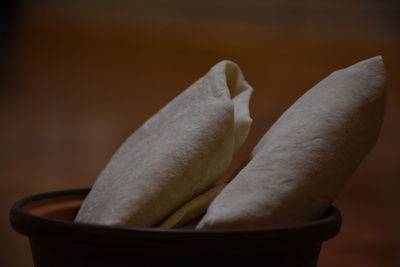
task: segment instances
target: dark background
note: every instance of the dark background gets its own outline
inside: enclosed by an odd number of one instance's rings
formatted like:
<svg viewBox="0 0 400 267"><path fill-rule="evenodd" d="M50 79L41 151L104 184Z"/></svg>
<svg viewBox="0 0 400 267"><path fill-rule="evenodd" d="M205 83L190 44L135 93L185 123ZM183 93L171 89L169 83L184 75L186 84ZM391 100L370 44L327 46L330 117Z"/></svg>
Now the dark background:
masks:
<svg viewBox="0 0 400 267"><path fill-rule="evenodd" d="M8 212L14 201L29 195L47 191L90 186L111 155L124 139L167 102L205 73L213 65L223 59L231 59L240 65L248 81L255 89L251 103L251 110L254 123L248 140L238 159L243 158L282 112L307 90L331 72L376 55L383 55L388 73L388 97L385 121L378 142L335 203L341 210L344 218L342 230L338 237L324 244L319 267L349 266L356 267L400 267L400 164L399 160L400 138L400 75L400 1L357 0L317 1L247 1L243 0L217 1L150 0L146 1L66 1L16 1L6 0L1 12L0 94L0 266L32 266L27 238L12 232L8 220Z"/></svg>

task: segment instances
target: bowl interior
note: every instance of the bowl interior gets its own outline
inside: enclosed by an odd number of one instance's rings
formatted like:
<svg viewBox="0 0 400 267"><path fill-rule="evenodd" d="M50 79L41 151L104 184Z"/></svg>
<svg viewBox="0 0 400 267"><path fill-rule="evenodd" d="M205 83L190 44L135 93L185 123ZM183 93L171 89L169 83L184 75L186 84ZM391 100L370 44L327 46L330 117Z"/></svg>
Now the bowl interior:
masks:
<svg viewBox="0 0 400 267"><path fill-rule="evenodd" d="M27 213L38 216L47 218L63 220L72 221L75 217L79 209L87 194L82 192L81 194L67 195L61 195L54 197L41 199L28 203L22 207L22 210Z"/></svg>

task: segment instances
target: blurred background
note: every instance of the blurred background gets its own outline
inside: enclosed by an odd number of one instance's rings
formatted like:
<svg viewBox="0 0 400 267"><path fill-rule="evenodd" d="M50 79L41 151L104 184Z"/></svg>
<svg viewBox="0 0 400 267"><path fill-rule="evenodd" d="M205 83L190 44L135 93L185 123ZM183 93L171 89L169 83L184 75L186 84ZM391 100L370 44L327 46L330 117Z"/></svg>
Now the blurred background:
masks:
<svg viewBox="0 0 400 267"><path fill-rule="evenodd" d="M357 171L335 204L341 209L344 220L340 236L325 243L320 256L320 267L346 266L359 267L400 267L400 165L398 153L400 149L400 64L400 0L350 0L322 1L312 0L286 1L232 0L162 0L128 1L85 0L79 1L55 0L3 0L1 6L0 35L0 266L32 266L28 239L12 231L8 221L8 213L13 203L23 197L41 192L90 186L118 146L149 117L185 88L207 72L209 68L222 59L230 59L239 64L247 80L255 89L251 103L251 110L254 121L248 141L238 157L243 158L282 112L307 90L331 72L376 55L383 55L388 73L388 97L386 115L379 141Z"/></svg>

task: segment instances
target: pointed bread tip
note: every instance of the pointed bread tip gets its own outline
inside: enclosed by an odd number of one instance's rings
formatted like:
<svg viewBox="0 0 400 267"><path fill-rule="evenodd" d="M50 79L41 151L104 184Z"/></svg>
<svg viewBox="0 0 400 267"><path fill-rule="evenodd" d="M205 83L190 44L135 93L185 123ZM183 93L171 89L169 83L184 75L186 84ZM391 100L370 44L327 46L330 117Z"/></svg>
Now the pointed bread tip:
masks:
<svg viewBox="0 0 400 267"><path fill-rule="evenodd" d="M383 57L379 55L378 56L372 57L361 61L349 67L351 68L353 67L373 69L381 71L385 72L384 71L385 67L384 64Z"/></svg>

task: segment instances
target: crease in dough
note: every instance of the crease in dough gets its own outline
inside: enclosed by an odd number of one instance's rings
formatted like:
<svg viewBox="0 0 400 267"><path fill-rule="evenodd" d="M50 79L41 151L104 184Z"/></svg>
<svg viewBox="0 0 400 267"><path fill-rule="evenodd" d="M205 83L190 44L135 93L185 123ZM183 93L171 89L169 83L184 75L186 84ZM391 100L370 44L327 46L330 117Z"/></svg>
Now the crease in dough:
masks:
<svg viewBox="0 0 400 267"><path fill-rule="evenodd" d="M203 193L193 199L185 204L175 212L162 223L160 224L159 228L170 228L183 226L188 223L199 217L206 212L209 205L212 201L221 191L225 186L225 184L221 184L215 186Z"/></svg>

